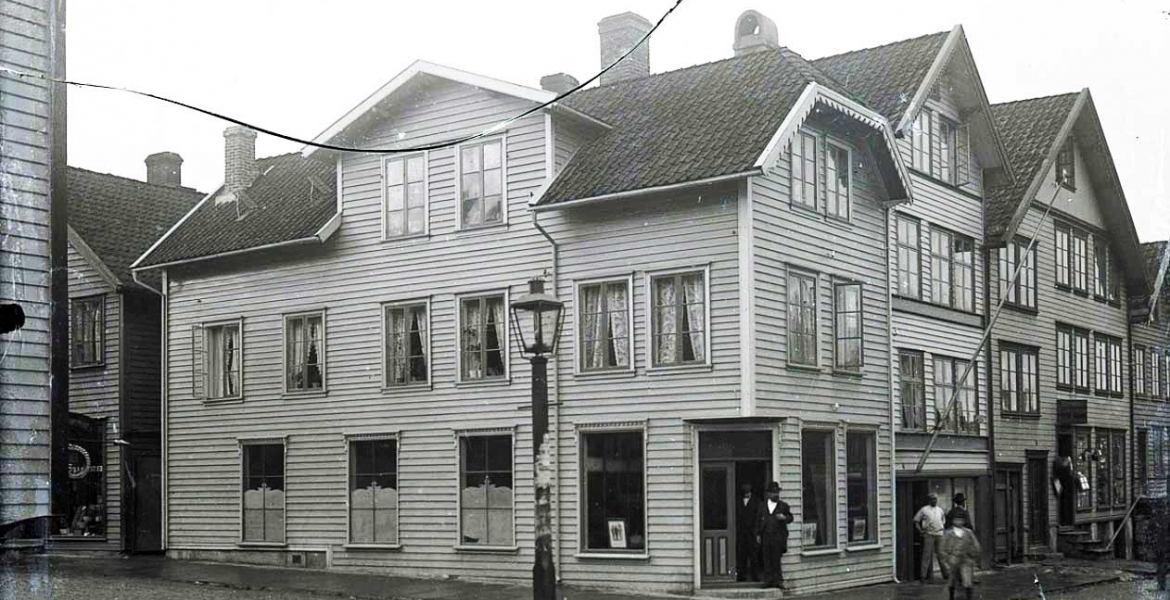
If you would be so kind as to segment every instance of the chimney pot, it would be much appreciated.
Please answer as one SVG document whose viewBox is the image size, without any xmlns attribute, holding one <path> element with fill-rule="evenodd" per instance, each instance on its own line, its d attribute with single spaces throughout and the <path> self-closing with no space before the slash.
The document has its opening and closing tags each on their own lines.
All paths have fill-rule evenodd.
<svg viewBox="0 0 1170 600">
<path fill-rule="evenodd" d="M 571 75 L 564 73 L 555 73 L 557 74 L 546 75 L 540 79 L 540 84 L 542 89 L 548 91 L 553 92 L 559 95 L 569 91 L 579 85 L 579 81 Z"/>
<path fill-rule="evenodd" d="M 632 48 L 651 30 L 652 26 L 648 20 L 632 11 L 603 18 L 598 24 L 600 43 L 600 61 L 602 70 L 611 65 Z M 621 81 L 645 77 L 650 74 L 649 39 L 644 42 L 627 57 L 601 76 L 599 84 L 604 85 Z"/>
<path fill-rule="evenodd" d="M 735 37 L 733 47 L 735 56 L 742 56 L 747 54 L 779 48 L 778 31 L 776 24 L 769 18 L 754 10 L 747 10 L 738 17 L 735 26 Z"/>
<path fill-rule="evenodd" d="M 173 187 L 181 187 L 181 166 L 183 159 L 179 154 L 172 152 L 159 152 L 146 157 L 145 162 L 147 169 L 147 182 L 149 183 Z"/>
<path fill-rule="evenodd" d="M 255 131 L 241 126 L 228 127 L 224 132 L 225 144 L 225 168 L 224 191 L 225 201 L 234 200 L 238 193 L 249 188 L 258 175 L 255 159 L 255 142 L 257 135 Z"/>
</svg>

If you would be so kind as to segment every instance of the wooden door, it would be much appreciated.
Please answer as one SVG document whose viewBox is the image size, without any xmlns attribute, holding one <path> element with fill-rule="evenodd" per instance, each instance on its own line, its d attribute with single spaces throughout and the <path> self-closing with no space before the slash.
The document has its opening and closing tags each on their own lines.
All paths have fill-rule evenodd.
<svg viewBox="0 0 1170 600">
<path fill-rule="evenodd" d="M 158 552 L 162 550 L 161 531 L 161 488 L 160 455 L 138 455 L 134 461 L 134 473 L 136 485 L 134 489 L 134 552 Z"/>
<path fill-rule="evenodd" d="M 700 490 L 702 581 L 709 583 L 730 582 L 735 580 L 736 552 L 734 501 L 735 463 L 703 463 L 701 467 Z"/>
<path fill-rule="evenodd" d="M 995 514 L 996 518 L 995 533 L 995 558 L 997 562 L 1015 562 L 1021 559 L 1023 554 L 1022 541 L 1022 500 L 1020 488 L 1020 471 L 1015 469 L 997 469 L 995 477 Z"/>
<path fill-rule="evenodd" d="M 1048 504 L 1047 483 L 1048 479 L 1047 466 L 1047 461 L 1045 457 L 1028 458 L 1029 538 L 1028 543 L 1033 546 L 1048 545 Z"/>
</svg>

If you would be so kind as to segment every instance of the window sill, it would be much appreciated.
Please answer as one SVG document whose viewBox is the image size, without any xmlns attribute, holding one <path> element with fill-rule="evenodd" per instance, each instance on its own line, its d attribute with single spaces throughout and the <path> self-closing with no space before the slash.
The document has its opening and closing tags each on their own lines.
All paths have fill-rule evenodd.
<svg viewBox="0 0 1170 600">
<path fill-rule="evenodd" d="M 840 369 L 835 368 L 830 372 L 835 376 L 840 376 L 848 378 L 859 379 L 864 379 L 864 374 L 863 372 Z"/>
<path fill-rule="evenodd" d="M 658 366 L 645 369 L 646 374 L 651 376 L 658 375 L 665 375 L 677 373 L 686 373 L 709 372 L 713 370 L 713 365 L 708 363 L 704 364 L 685 365 L 665 366 Z"/>
<path fill-rule="evenodd" d="M 453 548 L 458 552 L 480 553 L 501 554 L 516 554 L 520 551 L 518 546 L 485 546 L 463 545 L 457 545 Z"/>
<path fill-rule="evenodd" d="M 1005 302 L 1003 307 L 1013 311 L 1033 316 L 1038 316 L 1040 311 L 1036 308 L 1029 307 L 1022 305 L 1009 302 Z"/>
<path fill-rule="evenodd" d="M 963 184 L 952 183 L 926 172 L 913 167 L 907 167 L 912 173 L 918 175 L 948 189 L 968 197 L 974 200 L 982 202 L 983 198 L 977 194 L 961 189 L 965 185 L 970 185 L 975 182 L 970 182 Z"/>
<path fill-rule="evenodd" d="M 53 542 L 80 543 L 104 543 L 108 542 L 108 538 L 105 536 L 93 536 L 71 535 L 65 534 L 67 535 L 52 535 L 49 539 Z"/>
<path fill-rule="evenodd" d="M 1039 420 L 1041 416 L 1039 413 L 1027 413 L 1007 411 L 1002 411 L 1001 416 L 1005 418 L 1012 418 L 1030 420 Z"/>
<path fill-rule="evenodd" d="M 244 396 L 238 396 L 240 397 L 224 398 L 203 398 L 202 402 L 206 405 L 235 404 L 244 402 Z"/>
<path fill-rule="evenodd" d="M 814 365 L 806 365 L 790 363 L 786 363 L 785 367 L 787 371 L 793 372 L 816 373 L 822 373 L 825 371 L 822 367 Z"/>
<path fill-rule="evenodd" d="M 343 547 L 347 550 L 356 550 L 360 551 L 364 550 L 369 551 L 402 551 L 402 544 L 344 544 Z"/>
<path fill-rule="evenodd" d="M 458 381 L 454 383 L 455 387 L 465 387 L 469 388 L 480 387 L 486 387 L 507 386 L 511 384 L 511 380 L 510 377 L 501 377 L 503 378 L 498 378 L 479 380 L 474 380 Z"/>
<path fill-rule="evenodd" d="M 826 556 L 831 555 L 837 555 L 841 553 L 841 548 L 823 548 L 821 549 L 816 549 L 805 551 L 801 551 L 799 555 L 806 557 Z"/>
<path fill-rule="evenodd" d="M 79 365 L 70 365 L 70 371 L 78 371 L 95 370 L 103 368 L 106 366 L 104 362 L 100 362 L 98 363 L 90 363 Z"/>
<path fill-rule="evenodd" d="M 634 377 L 637 372 L 633 369 L 612 369 L 608 370 L 578 371 L 573 373 L 573 378 L 619 378 Z"/>
<path fill-rule="evenodd" d="M 825 215 L 816 208 L 811 207 L 795 201 L 790 201 L 789 204 L 790 209 L 794 212 L 811 218 L 820 219 L 824 219 Z"/>
<path fill-rule="evenodd" d="M 454 232 L 457 235 L 471 237 L 482 235 L 489 235 L 501 229 L 507 229 L 508 225 L 507 221 L 503 221 L 505 222 L 484 225 L 460 227 Z"/>
<path fill-rule="evenodd" d="M 287 547 L 287 543 L 281 542 L 238 542 L 236 546 L 247 548 L 270 548 L 275 549 Z"/>
<path fill-rule="evenodd" d="M 284 392 L 281 397 L 283 400 L 312 399 L 323 398 L 328 396 L 328 390 L 321 390 Z"/>
<path fill-rule="evenodd" d="M 609 552 L 579 552 L 574 554 L 574 558 L 581 559 L 604 560 L 616 560 L 639 561 L 649 560 L 650 556 L 647 552 L 635 553 Z"/>
<path fill-rule="evenodd" d="M 381 393 L 385 395 L 392 395 L 402 393 L 406 393 L 422 391 L 432 391 L 434 386 L 429 382 L 424 383 L 415 383 L 381 388 Z"/>
<path fill-rule="evenodd" d="M 424 233 L 390 237 L 383 237 L 381 241 L 383 245 L 393 245 L 393 244 L 406 242 L 406 243 L 429 239 L 430 235 L 429 231 Z"/>
<path fill-rule="evenodd" d="M 862 552 L 866 551 L 879 550 L 884 546 L 879 542 L 872 543 L 868 543 L 855 545 L 846 547 L 846 552 Z"/>
</svg>

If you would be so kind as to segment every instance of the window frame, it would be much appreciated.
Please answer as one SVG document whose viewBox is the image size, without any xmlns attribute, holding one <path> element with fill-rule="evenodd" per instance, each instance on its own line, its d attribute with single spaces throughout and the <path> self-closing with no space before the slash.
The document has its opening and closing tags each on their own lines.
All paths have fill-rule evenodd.
<svg viewBox="0 0 1170 600">
<path fill-rule="evenodd" d="M 395 241 L 420 237 L 426 237 L 430 235 L 429 221 L 430 213 L 430 175 L 429 171 L 430 163 L 430 150 L 424 150 L 417 152 L 387 155 L 381 161 L 381 207 L 382 241 Z M 408 185 L 406 163 L 409 159 L 422 156 L 423 164 L 423 231 L 415 233 L 409 233 L 409 200 L 406 192 Z M 391 162 L 403 162 L 404 179 L 402 184 L 404 191 L 403 199 L 404 233 L 399 235 L 389 235 L 389 190 L 388 166 Z"/>
<path fill-rule="evenodd" d="M 107 319 L 106 314 L 106 293 L 94 294 L 70 298 L 69 356 L 71 369 L 81 369 L 105 366 L 106 360 L 105 346 L 107 337 L 106 332 Z M 94 344 L 95 356 L 93 361 L 78 361 L 78 345 L 86 343 L 77 341 L 79 321 L 84 314 L 79 311 L 81 305 L 97 304 L 93 313 L 97 316 L 95 331 L 97 335 L 97 339 L 90 343 Z"/>
<path fill-rule="evenodd" d="M 517 513 L 516 509 L 518 493 L 516 427 L 497 427 L 495 428 L 463 429 L 454 431 L 456 510 L 455 550 L 460 551 L 515 551 L 519 549 L 517 530 Z M 464 463 L 463 439 L 474 437 L 505 437 L 510 437 L 511 453 L 512 491 L 512 544 L 503 546 L 482 544 L 468 544 L 463 541 L 462 514 L 462 493 L 465 474 Z"/>
<path fill-rule="evenodd" d="M 863 373 L 865 366 L 865 302 L 864 297 L 865 287 L 863 282 L 850 280 L 841 280 L 832 282 L 833 294 L 833 365 L 835 370 L 850 373 Z M 838 299 L 838 292 L 843 288 L 850 288 L 854 286 L 857 290 L 858 311 L 841 311 Z M 843 364 L 840 349 L 840 343 L 856 340 L 858 345 L 858 365 Z M 858 337 L 843 337 L 839 321 L 840 317 L 848 314 L 856 314 L 858 321 Z"/>
<path fill-rule="evenodd" d="M 820 316 L 820 304 L 819 299 L 820 278 L 819 273 L 790 265 L 787 266 L 786 283 L 784 300 L 785 312 L 785 365 L 810 368 L 821 368 L 821 363 L 819 338 L 822 331 L 819 326 Z M 792 332 L 792 314 L 793 306 L 790 301 L 793 278 L 813 281 L 813 324 L 814 330 L 812 334 L 812 362 L 798 362 L 792 359 L 794 338 Z"/>
<path fill-rule="evenodd" d="M 800 473 L 801 507 L 801 526 L 800 549 L 802 554 L 841 549 L 840 520 L 840 486 L 839 476 L 840 466 L 838 429 L 835 425 L 810 423 L 801 423 L 800 434 L 800 463 L 802 467 Z M 828 529 L 832 534 L 832 542 L 827 544 L 808 546 L 804 545 L 803 527 L 805 523 L 805 517 L 808 513 L 807 504 L 804 497 L 805 489 L 805 479 L 804 466 L 808 464 L 804 454 L 804 437 L 806 432 L 828 434 L 833 446 L 827 456 L 832 470 L 825 487 L 832 492 L 825 496 L 833 503 L 827 509 L 831 525 Z"/>
<path fill-rule="evenodd" d="M 1007 278 L 1011 273 L 1006 272 L 1005 266 L 1014 271 L 1022 262 L 1020 256 L 1025 253 L 1029 243 L 1016 239 L 1010 241 L 998 250 L 997 264 L 998 272 L 997 282 L 1000 298 L 1004 300 L 1004 304 L 1028 312 L 1038 312 L 1037 263 L 1036 265 L 1039 243 L 1033 246 L 1028 254 L 1029 267 L 1020 271 L 1020 281 L 1015 281 Z M 1030 289 L 1032 293 L 1032 304 L 1026 302 L 1023 293 L 1025 289 Z M 1023 285 L 1023 277 L 1029 277 L 1028 286 Z M 1007 252 L 1011 253 L 1011 259 L 1004 259 Z"/>
<path fill-rule="evenodd" d="M 1134 430 L 1133 448 L 1134 456 L 1134 472 L 1135 484 L 1138 488 L 1139 493 L 1146 494 L 1149 492 L 1150 466 L 1150 429 L 1144 428 L 1138 428 Z"/>
<path fill-rule="evenodd" d="M 1073 467 L 1076 474 L 1083 475 L 1089 482 L 1089 490 L 1083 490 L 1077 484 L 1074 495 L 1074 506 L 1075 512 L 1087 512 L 1092 510 L 1096 500 L 1096 470 L 1094 465 L 1091 461 L 1081 459 L 1086 451 L 1090 453 L 1095 449 L 1091 428 L 1073 428 Z M 1084 447 L 1079 445 L 1083 439 Z"/>
<path fill-rule="evenodd" d="M 853 152 L 851 147 L 845 143 L 826 136 L 825 141 L 825 217 L 846 222 L 852 222 L 853 186 L 852 160 Z M 833 150 L 839 150 L 845 153 L 846 189 L 845 188 L 844 215 L 841 214 L 840 191 L 837 187 L 837 182 L 830 182 L 830 167 Z M 832 210 L 833 206 L 832 194 L 837 194 L 837 201 L 836 210 Z"/>
<path fill-rule="evenodd" d="M 791 207 L 798 208 L 820 214 L 821 188 L 820 184 L 821 162 L 820 156 L 823 145 L 821 133 L 799 128 L 790 144 L 789 181 L 789 203 Z M 812 205 L 805 201 L 805 187 L 808 183 L 806 176 L 806 161 L 804 144 L 807 138 L 813 140 L 813 147 L 814 157 L 812 163 L 814 174 L 812 180 Z M 796 165 L 800 162 L 800 175 L 798 178 Z M 800 147 L 797 153 L 797 146 L 798 142 Z"/>
<path fill-rule="evenodd" d="M 999 407 L 1003 414 L 1020 417 L 1035 417 L 1042 414 L 1042 403 L 1039 376 L 1041 365 L 1039 348 L 1014 343 L 1000 342 L 998 350 Z M 1003 384 L 1005 375 L 1003 371 L 1004 352 L 1009 354 L 1009 359 L 1014 355 L 1016 403 L 1015 407 L 1010 406 L 1009 397 L 1004 394 Z M 1034 357 L 1035 367 L 1031 374 L 1031 390 L 1035 398 L 1035 409 L 1024 408 L 1022 395 L 1024 390 L 1024 363 L 1027 356 Z"/>
<path fill-rule="evenodd" d="M 975 411 L 973 421 L 974 431 L 962 431 L 956 420 L 954 425 L 940 429 L 949 434 L 967 436 L 977 436 L 981 435 L 980 389 L 978 383 L 978 361 L 971 362 L 965 359 L 935 353 L 932 357 L 932 377 L 931 386 L 935 392 L 935 403 L 936 413 L 935 417 L 936 427 L 939 420 L 937 412 L 938 405 L 940 400 L 937 395 L 940 388 L 946 388 L 948 394 L 953 394 L 956 389 L 969 390 L 974 393 L 974 407 Z M 939 383 L 935 376 L 940 362 L 950 362 L 951 382 Z M 971 371 L 963 385 L 959 386 L 957 382 L 968 364 L 972 364 Z M 949 401 L 949 395 L 943 401 Z M 956 413 L 952 412 L 952 420 Z"/>
<path fill-rule="evenodd" d="M 897 348 L 899 373 L 899 403 L 901 410 L 900 430 L 911 432 L 924 432 L 928 429 L 926 419 L 927 400 L 925 393 L 926 388 L 925 375 L 925 354 L 918 350 Z M 921 427 L 906 426 L 906 410 L 905 394 L 907 383 L 912 385 L 916 383 L 918 387 L 920 402 L 914 409 L 919 413 L 917 417 L 921 420 Z M 917 359 L 920 373 L 918 379 L 906 379 L 903 358 Z"/>
<path fill-rule="evenodd" d="M 1074 327 L 1058 322 L 1055 327 L 1056 333 L 1055 353 L 1056 357 L 1056 388 L 1062 390 L 1075 390 L 1076 369 L 1075 364 L 1075 340 Z"/>
<path fill-rule="evenodd" d="M 705 265 L 658 270 L 646 272 L 644 303 L 647 317 L 647 327 L 649 334 L 649 339 L 645 346 L 646 358 L 645 363 L 650 371 L 663 371 L 694 368 L 707 368 L 713 364 L 711 353 L 711 289 L 710 264 Z M 679 277 L 700 272 L 703 276 L 704 288 L 704 361 L 699 361 L 659 364 L 654 360 L 658 342 L 655 311 L 654 283 L 658 279 L 669 277 Z M 681 354 L 682 348 L 680 343 L 676 354 Z"/>
<path fill-rule="evenodd" d="M 457 144 L 454 149 L 456 223 L 457 231 L 472 231 L 491 227 L 506 226 L 509 222 L 508 161 L 508 131 L 499 134 Z M 484 224 L 474 225 L 465 224 L 463 219 L 462 180 L 463 176 L 462 157 L 462 152 L 465 148 L 474 147 L 480 147 L 496 142 L 500 142 L 501 166 L 501 221 L 490 223 L 486 222 L 486 201 L 482 193 L 483 186 L 481 184 L 481 198 L 485 203 L 484 208 L 485 220 Z M 481 179 L 483 179 L 482 154 L 481 149 Z"/>
<path fill-rule="evenodd" d="M 634 275 L 630 273 L 622 276 L 604 277 L 574 280 L 573 289 L 574 314 L 572 320 L 572 331 L 574 343 L 574 375 L 593 375 L 634 372 L 636 368 L 636 353 L 634 311 Z M 583 298 L 584 288 L 595 285 L 607 285 L 619 282 L 625 283 L 627 287 L 626 295 L 628 332 L 626 341 L 628 348 L 628 366 L 621 367 L 584 368 L 582 362 L 585 357 L 583 350 L 584 339 L 582 323 L 584 303 Z"/>
<path fill-rule="evenodd" d="M 322 395 L 328 393 L 327 362 L 328 349 L 327 332 L 327 310 L 322 308 L 282 314 L 282 350 L 281 354 L 282 364 L 283 393 L 288 396 L 315 395 Z M 293 389 L 289 387 L 290 372 L 289 357 L 289 324 L 292 319 L 306 319 L 305 327 L 307 332 L 307 318 L 316 316 L 321 318 L 320 352 L 321 388 Z M 308 358 L 306 354 L 305 359 L 305 381 L 308 381 Z"/>
<path fill-rule="evenodd" d="M 959 123 L 943 115 L 937 117 L 939 134 L 940 146 L 938 178 L 948 184 L 957 186 L 959 182 L 958 170 L 959 156 Z"/>
<path fill-rule="evenodd" d="M 475 385 L 508 384 L 511 378 L 510 363 L 511 357 L 510 288 L 505 288 L 458 294 L 454 296 L 456 324 L 455 336 L 456 346 L 456 385 Z M 463 347 L 463 304 L 465 300 L 477 299 L 482 300 L 502 296 L 505 322 L 505 334 L 501 344 L 503 351 L 502 359 L 504 368 L 503 375 L 498 376 L 475 378 L 464 378 L 463 357 L 465 351 Z M 485 361 L 486 359 L 486 339 L 485 341 Z M 486 362 L 484 369 L 486 374 Z"/>
<path fill-rule="evenodd" d="M 901 297 L 918 300 L 922 299 L 923 280 L 922 271 L 922 224 L 921 219 L 899 212 L 895 215 L 895 260 L 897 276 L 894 295 Z M 916 256 L 916 271 L 917 283 L 916 290 L 912 293 L 902 293 L 903 272 L 901 264 L 902 251 L 909 253 L 913 252 Z M 901 222 L 912 223 L 916 232 L 915 239 L 915 244 L 913 248 L 901 242 L 900 229 Z"/>
<path fill-rule="evenodd" d="M 934 119 L 931 109 L 923 107 L 919 112 L 914 121 L 915 126 L 912 131 L 911 148 L 911 167 L 922 173 L 933 176 L 933 169 L 934 165 L 933 156 Z"/>
<path fill-rule="evenodd" d="M 1076 149 L 1073 136 L 1068 136 L 1058 152 L 1054 165 L 1054 179 L 1058 184 L 1071 191 L 1076 191 Z M 1068 176 L 1067 181 L 1062 180 L 1061 173 L 1062 167 L 1068 167 Z"/>
<path fill-rule="evenodd" d="M 1102 235 L 1096 234 L 1092 236 L 1093 241 L 1094 281 L 1094 298 L 1099 301 L 1115 304 L 1119 303 L 1119 275 L 1116 271 L 1112 245 Z"/>
<path fill-rule="evenodd" d="M 1148 347 L 1148 355 L 1150 359 L 1149 389 L 1149 396 L 1153 399 L 1162 399 L 1165 395 L 1164 391 L 1167 384 L 1165 380 L 1166 373 L 1164 366 L 1170 359 L 1170 352 L 1161 353 L 1157 347 Z"/>
<path fill-rule="evenodd" d="M 975 242 L 973 238 L 936 225 L 930 225 L 931 291 L 930 302 L 936 305 L 968 313 L 976 312 Z M 939 275 L 939 267 L 945 267 L 948 279 L 947 284 L 948 291 L 945 303 L 936 298 L 937 286 L 940 282 Z M 958 262 L 956 249 L 961 245 L 970 244 L 971 263 Z M 958 286 L 958 274 L 964 267 L 970 275 L 970 281 Z M 940 253 L 937 241 L 946 241 L 945 253 Z M 963 308 L 960 299 L 964 300 L 971 308 Z M 966 298 L 961 298 L 963 288 L 968 291 Z"/>
<path fill-rule="evenodd" d="M 1133 343 L 1132 350 L 1133 359 L 1131 363 L 1131 369 L 1133 373 L 1133 382 L 1134 396 L 1144 398 L 1149 396 L 1149 391 L 1147 388 L 1148 379 L 1147 374 L 1151 366 L 1150 355 L 1145 346 Z"/>
<path fill-rule="evenodd" d="M 1093 364 L 1093 350 L 1090 332 L 1085 329 L 1073 327 L 1073 341 L 1071 362 L 1073 370 L 1073 389 L 1078 392 L 1090 394 L 1093 384 L 1092 368 Z M 1084 367 L 1082 369 L 1078 359 L 1083 356 L 1084 360 Z M 1084 343 L 1084 352 L 1080 353 L 1080 343 L 1083 339 Z M 1085 384 L 1081 386 L 1082 374 Z"/>
<path fill-rule="evenodd" d="M 408 299 L 383 302 L 380 306 L 381 328 L 381 357 L 382 379 L 381 385 L 384 392 L 411 388 L 433 388 L 433 322 L 431 308 L 431 297 Z M 408 310 L 421 306 L 425 312 L 425 319 L 426 325 L 424 358 L 426 362 L 426 372 L 427 380 L 423 382 L 411 382 L 400 384 L 394 384 L 389 381 L 390 374 L 388 344 L 389 337 L 387 329 L 389 312 L 396 309 Z M 408 364 L 410 355 L 408 350 L 407 356 Z"/>
<path fill-rule="evenodd" d="M 647 462 L 649 445 L 648 432 L 648 422 L 642 419 L 618 422 L 578 422 L 574 430 L 577 455 L 576 461 L 578 476 L 576 495 L 578 531 L 576 553 L 576 557 L 594 557 L 649 558 L 651 550 L 651 540 L 649 522 L 649 470 Z M 642 528 L 644 540 L 642 549 L 589 548 L 588 529 L 588 473 L 584 465 L 584 459 L 588 456 L 585 445 L 587 436 L 634 432 L 640 433 L 642 440 Z"/>
<path fill-rule="evenodd" d="M 1072 273 L 1072 255 L 1073 235 L 1071 226 L 1064 222 L 1054 221 L 1054 253 L 1055 285 L 1062 289 L 1072 289 L 1073 278 Z M 1060 280 L 1063 274 L 1064 281 Z"/>
<path fill-rule="evenodd" d="M 244 398 L 246 342 L 245 343 L 244 317 L 240 317 L 203 322 L 192 325 L 199 332 L 200 346 L 197 361 L 194 346 L 191 350 L 191 368 L 198 362 L 200 370 L 198 376 L 201 394 L 192 394 L 194 398 L 210 403 L 240 401 Z M 211 356 L 209 349 L 209 329 L 220 328 L 226 326 L 235 326 L 239 332 L 238 390 L 234 396 L 211 396 L 209 392 L 211 387 L 209 363 Z M 284 368 L 283 355 L 283 330 L 282 333 L 282 377 Z M 192 384 L 197 377 L 192 373 Z"/>
<path fill-rule="evenodd" d="M 1082 295 L 1089 295 L 1089 280 L 1090 276 L 1089 267 L 1090 237 L 1088 233 L 1078 228 L 1071 227 L 1069 264 L 1070 268 L 1070 285 L 1073 291 Z"/>
<path fill-rule="evenodd" d="M 388 432 L 344 434 L 344 439 L 346 455 L 347 473 L 346 516 L 346 541 L 343 547 L 350 548 L 372 548 L 395 549 L 401 547 L 401 437 L 399 431 L 386 431 Z M 352 449 L 353 443 L 385 441 L 394 441 L 395 447 L 395 478 L 397 482 L 395 504 L 395 525 L 396 539 L 393 543 L 363 542 L 353 542 L 352 513 L 352 493 L 354 489 L 354 461 Z"/>
<path fill-rule="evenodd" d="M 845 425 L 845 495 L 846 523 L 845 542 L 847 548 L 863 546 L 868 547 L 882 544 L 879 506 L 878 479 L 880 470 L 878 465 L 879 451 L 878 445 L 879 431 L 877 427 L 869 427 L 854 425 Z M 867 493 L 869 504 L 869 513 L 867 517 L 869 533 L 865 539 L 853 541 L 849 539 L 852 533 L 852 529 L 849 523 L 849 483 L 850 479 L 849 468 L 849 439 L 851 435 L 867 436 L 871 439 L 868 447 L 870 464 L 869 482 Z"/>
<path fill-rule="evenodd" d="M 288 510 L 287 503 L 289 479 L 288 474 L 288 441 L 287 436 L 274 436 L 276 437 L 237 438 L 239 469 L 237 474 L 239 483 L 238 509 L 239 523 L 239 534 L 237 545 L 241 546 L 280 547 L 286 547 L 288 538 Z M 270 446 L 281 445 L 282 459 L 282 471 L 283 491 L 282 506 L 284 525 L 281 542 L 245 540 L 245 532 L 247 526 L 245 512 L 245 495 L 248 476 L 246 448 L 254 446 Z"/>
</svg>

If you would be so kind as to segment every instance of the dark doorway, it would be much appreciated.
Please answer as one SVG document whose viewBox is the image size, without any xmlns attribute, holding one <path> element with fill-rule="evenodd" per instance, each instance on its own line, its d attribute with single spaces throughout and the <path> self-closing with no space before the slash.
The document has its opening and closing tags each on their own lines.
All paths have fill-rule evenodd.
<svg viewBox="0 0 1170 600">
<path fill-rule="evenodd" d="M 135 457 L 133 465 L 135 486 L 133 491 L 134 501 L 134 542 L 133 551 L 138 553 L 151 552 L 158 552 L 162 551 L 161 532 L 161 487 L 160 456 L 156 454 L 145 454 Z"/>
<path fill-rule="evenodd" d="M 1041 455 L 1029 456 L 1027 463 L 1028 496 L 1029 504 L 1029 529 L 1028 542 L 1030 546 L 1048 546 L 1048 483 L 1047 453 Z"/>
<path fill-rule="evenodd" d="M 1022 560 L 1023 554 L 1023 538 L 1021 482 L 1021 471 L 1019 466 L 1005 467 L 996 468 L 995 477 L 994 506 L 996 519 L 995 528 L 995 558 L 997 562 L 1010 563 Z"/>
<path fill-rule="evenodd" d="M 1061 488 L 1058 495 L 1059 524 L 1064 525 L 1072 525 L 1075 521 L 1076 501 L 1077 489 L 1079 482 L 1075 476 L 1075 467 L 1072 473 L 1067 473 L 1061 479 Z M 1057 454 L 1061 457 L 1072 457 L 1074 453 L 1074 437 L 1070 434 L 1063 433 L 1058 435 L 1057 446 Z"/>
<path fill-rule="evenodd" d="M 703 585 L 708 586 L 743 584 L 752 585 L 754 573 L 748 567 L 748 558 L 758 558 L 758 550 L 750 543 L 749 532 L 754 529 L 754 511 L 745 506 L 744 487 L 750 488 L 752 502 L 763 502 L 765 488 L 771 480 L 772 431 L 722 431 L 700 432 L 700 565 Z"/>
<path fill-rule="evenodd" d="M 900 480 L 897 485 L 897 510 L 896 521 L 898 529 L 896 555 L 896 567 L 899 580 L 905 582 L 918 580 L 920 572 L 919 566 L 922 554 L 922 541 L 913 524 L 913 517 L 923 505 L 927 504 L 930 488 L 928 480 Z"/>
</svg>

